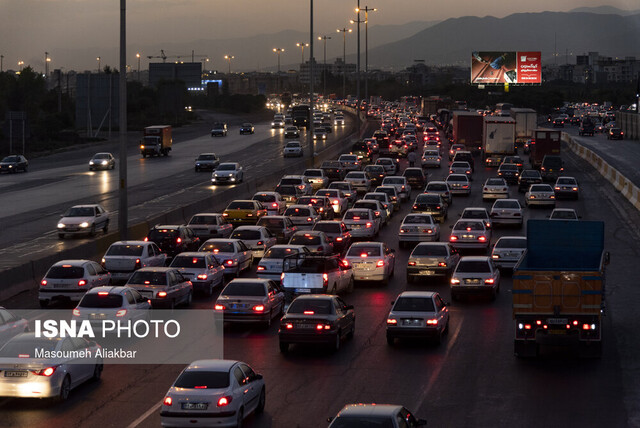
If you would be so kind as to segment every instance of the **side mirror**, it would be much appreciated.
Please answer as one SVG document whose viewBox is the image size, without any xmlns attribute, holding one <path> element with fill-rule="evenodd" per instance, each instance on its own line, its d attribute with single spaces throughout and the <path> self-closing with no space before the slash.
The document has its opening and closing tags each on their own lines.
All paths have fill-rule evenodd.
<svg viewBox="0 0 640 428">
<path fill-rule="evenodd" d="M 260 374 L 256 374 L 254 378 L 256 380 L 262 380 L 263 378 L 264 377 Z"/>
</svg>

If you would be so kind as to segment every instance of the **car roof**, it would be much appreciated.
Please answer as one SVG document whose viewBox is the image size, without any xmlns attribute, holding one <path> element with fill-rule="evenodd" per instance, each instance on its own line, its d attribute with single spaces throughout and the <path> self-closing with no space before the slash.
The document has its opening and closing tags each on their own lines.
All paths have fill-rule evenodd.
<svg viewBox="0 0 640 428">
<path fill-rule="evenodd" d="M 75 205 L 70 208 L 81 208 L 92 207 L 96 207 L 101 206 L 98 204 L 83 204 L 79 205 Z"/>
<path fill-rule="evenodd" d="M 222 216 L 222 214 L 220 213 L 215 213 L 204 212 L 200 213 L 194 214 L 194 216 Z"/>
<path fill-rule="evenodd" d="M 99 287 L 95 287 L 91 289 L 88 290 L 86 294 L 96 294 L 100 292 L 107 292 L 111 294 L 123 295 L 125 290 L 135 290 L 134 288 L 126 286 L 103 286 Z"/>
<path fill-rule="evenodd" d="M 76 267 L 80 267 L 87 263 L 92 262 L 91 260 L 81 259 L 70 259 L 68 260 L 62 260 L 55 263 L 51 266 L 70 265 Z"/>
<path fill-rule="evenodd" d="M 206 371 L 210 370 L 225 371 L 227 372 L 231 370 L 232 367 L 241 362 L 233 360 L 198 360 L 191 363 L 186 369 L 192 371 L 199 370 Z"/>
<path fill-rule="evenodd" d="M 207 243 L 227 242 L 233 242 L 237 243 L 242 241 L 240 239 L 230 238 L 211 238 L 204 242 L 203 245 Z"/>
<path fill-rule="evenodd" d="M 498 239 L 498 241 L 499 241 L 503 239 L 512 239 L 527 240 L 527 237 L 525 236 L 503 236 Z"/>
<path fill-rule="evenodd" d="M 203 257 L 212 253 L 205 251 L 200 252 L 192 251 L 190 252 L 182 252 L 176 255 L 177 258 L 177 256 L 196 257 Z"/>
<path fill-rule="evenodd" d="M 117 241 L 112 243 L 111 246 L 116 245 L 150 245 L 154 242 L 148 241 L 144 241 L 132 240 L 130 241 Z"/>
<path fill-rule="evenodd" d="M 370 246 L 375 245 L 382 246 L 383 244 L 383 242 L 375 241 L 357 241 L 359 242 L 354 242 L 351 246 L 351 247 Z"/>
<path fill-rule="evenodd" d="M 176 270 L 176 268 L 174 267 L 144 267 L 139 269 L 135 272 L 142 272 L 140 271 L 149 272 L 156 272 L 163 273 L 172 270 Z"/>
<path fill-rule="evenodd" d="M 477 261 L 483 262 L 487 262 L 491 260 L 490 257 L 484 256 L 464 256 L 462 257 L 461 257 L 460 261 L 466 261 L 479 262 Z"/>
<path fill-rule="evenodd" d="M 400 297 L 421 297 L 430 298 L 434 297 L 437 293 L 438 292 L 432 291 L 404 291 L 397 296 Z"/>
<path fill-rule="evenodd" d="M 351 417 L 356 416 L 392 416 L 402 409 L 402 406 L 398 405 L 376 404 L 348 404 L 339 412 L 337 416 L 347 416 Z"/>
<path fill-rule="evenodd" d="M 238 227 L 234 229 L 234 232 L 238 230 L 246 230 L 261 231 L 265 229 L 265 227 L 264 226 L 250 225 L 241 225 L 243 226 L 238 226 Z"/>
</svg>

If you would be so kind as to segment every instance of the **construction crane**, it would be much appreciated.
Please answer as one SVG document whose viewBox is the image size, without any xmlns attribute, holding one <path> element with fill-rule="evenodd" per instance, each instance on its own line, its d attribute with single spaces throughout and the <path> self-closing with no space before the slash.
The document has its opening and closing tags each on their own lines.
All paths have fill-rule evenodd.
<svg viewBox="0 0 640 428">
<path fill-rule="evenodd" d="M 161 55 L 159 56 L 147 56 L 148 59 L 161 58 L 163 63 L 169 58 L 176 58 L 174 59 L 179 60 L 182 58 L 186 58 L 191 57 L 193 63 L 194 61 L 195 63 L 195 58 L 203 59 L 208 58 L 208 55 L 195 54 L 193 50 L 191 54 L 181 55 L 177 55 L 167 56 L 164 51 L 165 50 L 161 50 Z"/>
<path fill-rule="evenodd" d="M 164 52 L 164 50 L 160 50 L 161 54 L 160 56 L 147 56 L 148 59 L 161 58 L 162 58 L 164 64 L 164 62 L 166 62 L 167 57 Z"/>
</svg>

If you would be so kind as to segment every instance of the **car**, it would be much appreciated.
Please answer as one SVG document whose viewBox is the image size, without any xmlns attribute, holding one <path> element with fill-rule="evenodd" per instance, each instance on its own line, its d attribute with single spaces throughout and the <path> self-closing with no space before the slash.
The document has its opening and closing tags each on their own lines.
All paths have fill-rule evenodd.
<svg viewBox="0 0 640 428">
<path fill-rule="evenodd" d="M 467 176 L 471 182 L 472 179 L 472 171 L 471 167 L 469 163 L 465 161 L 455 161 L 450 164 L 449 170 L 449 174 L 463 174 Z"/>
<path fill-rule="evenodd" d="M 334 125 L 338 126 L 342 126 L 346 123 L 345 122 L 344 116 L 340 115 L 336 115 L 334 118 Z"/>
<path fill-rule="evenodd" d="M 375 199 L 360 199 L 354 204 L 352 208 L 359 208 L 370 209 L 374 212 L 375 218 L 380 222 L 380 227 L 384 227 L 389 221 L 388 212 L 384 207 L 381 202 Z"/>
<path fill-rule="evenodd" d="M 143 267 L 154 266 L 164 266 L 166 262 L 167 257 L 154 242 L 142 241 L 117 241 L 111 244 L 102 258 L 101 263 L 102 267 L 111 273 L 111 281 L 115 283 L 119 281 L 126 282 L 130 276 L 134 271 Z"/>
<path fill-rule="evenodd" d="M 533 184 L 525 194 L 525 202 L 527 206 L 550 206 L 555 207 L 556 203 L 556 199 L 554 189 L 548 184 Z"/>
<path fill-rule="evenodd" d="M 353 144 L 351 148 L 350 153 L 358 156 L 362 163 L 369 163 L 372 155 L 372 151 L 366 142 L 362 141 L 358 141 Z"/>
<path fill-rule="evenodd" d="M 577 214 L 575 210 L 570 208 L 554 208 L 551 213 L 548 217 L 551 220 L 565 220 L 576 221 L 582 218 Z"/>
<path fill-rule="evenodd" d="M 466 207 L 460 215 L 460 219 L 479 219 L 484 221 L 486 227 L 489 229 L 492 227 L 492 222 L 489 213 L 486 208 L 482 207 Z"/>
<path fill-rule="evenodd" d="M 288 353 L 291 344 L 322 344 L 329 345 L 336 351 L 340 348 L 342 340 L 353 338 L 355 327 L 355 315 L 353 306 L 347 304 L 336 295 L 311 294 L 296 297 L 289 306 L 285 314 L 280 321 L 279 336 L 279 348 L 282 353 Z"/>
<path fill-rule="evenodd" d="M 503 163 L 499 166 L 497 173 L 499 177 L 505 179 L 506 183 L 514 184 L 518 183 L 518 178 L 520 173 L 517 164 Z"/>
<path fill-rule="evenodd" d="M 239 133 L 240 135 L 247 134 L 254 134 L 255 130 L 255 129 L 252 123 L 250 123 L 246 122 L 241 125 L 239 129 Z"/>
<path fill-rule="evenodd" d="M 84 205 L 76 205 L 71 207 L 63 214 L 57 224 L 57 229 L 58 237 L 62 239 L 69 234 L 87 234 L 93 238 L 98 230 L 102 230 L 104 234 L 108 233 L 109 221 L 109 213 L 99 204 L 86 204 Z"/>
<path fill-rule="evenodd" d="M 252 278 L 243 278 L 230 281 L 221 292 L 214 305 L 214 310 L 222 314 L 225 323 L 260 323 L 269 328 L 274 317 L 279 319 L 284 313 L 285 305 L 285 293 L 278 283 L 270 279 Z"/>
<path fill-rule="evenodd" d="M 457 162 L 461 161 L 464 162 L 468 162 L 471 168 L 472 172 L 474 171 L 475 167 L 475 163 L 472 152 L 468 150 L 459 150 L 455 152 L 453 157 L 452 162 Z"/>
<path fill-rule="evenodd" d="M 296 126 L 289 126 L 285 128 L 284 137 L 287 138 L 300 138 L 300 132 L 298 127 Z"/>
<path fill-rule="evenodd" d="M 160 416 L 162 427 L 183 426 L 187 421 L 198 426 L 209 425 L 215 421 L 216 426 L 225 427 L 238 427 L 242 426 L 247 415 L 254 412 L 259 413 L 264 412 L 266 391 L 264 379 L 248 365 L 240 361 L 222 360 L 199 360 L 193 362 L 182 371 L 170 388 L 162 401 Z"/>
<path fill-rule="evenodd" d="M 240 239 L 231 239 L 213 238 L 204 242 L 198 250 L 200 252 L 211 252 L 214 256 L 225 268 L 224 273 L 225 276 L 239 276 L 242 271 L 250 269 L 253 263 L 253 253 Z"/>
<path fill-rule="evenodd" d="M 215 122 L 213 126 L 211 132 L 211 137 L 223 136 L 223 137 L 227 136 L 228 131 L 228 127 L 226 123 L 222 122 Z"/>
<path fill-rule="evenodd" d="M 363 141 L 367 146 L 371 152 L 371 153 L 375 154 L 379 153 L 380 149 L 380 146 L 377 140 L 373 138 L 367 138 L 363 139 Z"/>
<path fill-rule="evenodd" d="M 1 306 L 0 307 L 0 349 L 9 340 L 19 334 L 25 332 L 29 332 L 29 325 L 27 320 Z"/>
<path fill-rule="evenodd" d="M 291 141 L 287 143 L 286 144 L 283 150 L 283 155 L 285 158 L 288 157 L 300 157 L 304 156 L 304 153 L 303 148 L 300 142 L 298 141 Z"/>
<path fill-rule="evenodd" d="M 405 177 L 408 183 L 412 189 L 414 188 L 419 189 L 424 187 L 427 181 L 427 176 L 420 167 L 407 167 L 403 173 L 403 177 Z"/>
<path fill-rule="evenodd" d="M 378 281 L 387 286 L 390 278 L 395 274 L 395 250 L 391 249 L 384 242 L 367 242 L 355 242 L 348 249 L 344 258 L 352 267 L 355 281 Z"/>
<path fill-rule="evenodd" d="M 402 176 L 388 176 L 383 179 L 382 186 L 394 186 L 397 191 L 401 201 L 405 201 L 409 199 L 412 189 L 411 185 L 408 182 L 407 178 Z"/>
<path fill-rule="evenodd" d="M 465 249 L 481 249 L 488 250 L 491 245 L 491 238 L 492 236 L 491 229 L 487 228 L 484 220 L 480 219 L 460 219 L 453 225 L 449 240 L 452 247 L 458 250 Z"/>
<path fill-rule="evenodd" d="M 91 326 L 94 331 L 102 331 L 103 320 L 109 320 L 126 324 L 149 319 L 151 306 L 149 299 L 141 295 L 136 289 L 125 286 L 106 286 L 104 287 L 97 287 L 90 290 L 84 295 L 72 313 L 75 319 L 81 321 L 88 320 Z"/>
<path fill-rule="evenodd" d="M 188 251 L 195 251 L 200 245 L 200 238 L 188 227 L 184 225 L 156 225 L 150 229 L 144 240 L 146 241 L 153 242 L 170 258 L 181 252 Z"/>
<path fill-rule="evenodd" d="M 186 279 L 192 282 L 194 291 L 200 291 L 209 296 L 213 295 L 214 288 L 224 285 L 224 268 L 212 254 L 208 252 L 183 252 L 174 257 L 169 267 L 176 268 L 182 275 Z"/>
<path fill-rule="evenodd" d="M 298 260 L 302 260 L 305 255 L 311 255 L 311 252 L 303 245 L 278 244 L 269 248 L 265 254 L 258 263 L 257 268 L 257 277 L 263 279 L 269 279 L 280 283 L 282 273 L 284 268 L 284 262 L 286 258 L 294 257 Z"/>
<path fill-rule="evenodd" d="M 509 188 L 507 183 L 504 178 L 494 178 L 488 178 L 483 185 L 482 196 L 483 202 L 491 199 L 509 199 Z"/>
<path fill-rule="evenodd" d="M 356 191 L 350 182 L 346 181 L 334 181 L 329 185 L 328 189 L 338 189 L 342 191 L 344 195 L 347 199 L 350 204 L 354 204 L 358 196 Z"/>
<path fill-rule="evenodd" d="M 300 189 L 297 185 L 285 185 L 279 184 L 274 189 L 276 193 L 280 194 L 285 203 L 287 207 L 296 204 L 298 199 L 304 195 L 304 190 Z"/>
<path fill-rule="evenodd" d="M 313 140 L 318 140 L 323 141 L 327 139 L 328 137 L 328 133 L 324 127 L 320 126 L 316 126 L 313 131 Z"/>
<path fill-rule="evenodd" d="M 388 194 L 383 192 L 369 192 L 364 195 L 362 199 L 365 200 L 376 200 L 380 202 L 383 208 L 386 212 L 387 222 L 389 218 L 390 219 L 394 211 L 394 207 L 392 202 Z"/>
<path fill-rule="evenodd" d="M 500 272 L 489 257 L 481 256 L 464 256 L 459 261 L 455 268 L 450 280 L 450 287 L 452 300 L 459 300 L 463 294 L 489 294 L 493 301 L 499 291 L 500 281 Z"/>
<path fill-rule="evenodd" d="M 514 155 L 510 155 L 512 156 L 507 156 L 503 159 L 503 163 L 506 164 L 514 164 L 518 167 L 518 171 L 521 172 L 522 171 L 524 166 L 524 162 L 520 156 Z"/>
<path fill-rule="evenodd" d="M 264 254 L 266 250 L 277 243 L 277 239 L 275 235 L 264 226 L 252 225 L 238 226 L 233 232 L 231 236 L 232 239 L 240 239 L 252 252 L 254 260 L 261 258 Z"/>
<path fill-rule="evenodd" d="M 542 177 L 539 171 L 535 170 L 523 170 L 520 175 L 518 179 L 518 192 L 524 192 L 529 189 L 530 185 L 535 184 L 539 184 L 543 183 Z"/>
<path fill-rule="evenodd" d="M 342 215 L 347 208 L 349 204 L 348 200 L 342 191 L 338 189 L 320 189 L 316 192 L 315 196 L 319 198 L 328 198 L 335 215 Z"/>
<path fill-rule="evenodd" d="M 127 282 L 125 286 L 136 289 L 143 297 L 149 299 L 153 309 L 163 307 L 173 309 L 178 305 L 183 304 L 187 307 L 191 305 L 193 293 L 193 283 L 181 273 L 180 270 L 172 267 L 147 267 L 140 269 L 133 273 Z"/>
<path fill-rule="evenodd" d="M 325 175 L 329 181 L 340 181 L 345 177 L 347 172 L 340 161 L 336 160 L 332 160 L 328 161 L 324 161 L 322 164 L 320 169 L 322 169 Z"/>
<path fill-rule="evenodd" d="M 398 167 L 397 162 L 392 159 L 392 158 L 385 157 L 381 157 L 376 160 L 375 164 L 383 166 L 385 170 L 387 175 L 395 175 L 398 171 Z"/>
<path fill-rule="evenodd" d="M 406 274 L 407 283 L 413 282 L 417 279 L 426 278 L 449 278 L 460 257 L 459 252 L 448 243 L 440 242 L 420 242 L 413 250 L 409 256 L 407 263 Z"/>
<path fill-rule="evenodd" d="M 5 397 L 42 399 L 47 398 L 56 398 L 58 402 L 68 399 L 71 390 L 90 380 L 99 380 L 101 376 L 103 367 L 102 359 L 98 355 L 101 346 L 84 338 L 60 337 L 49 338 L 42 336 L 38 338 L 34 332 L 25 332 L 17 335 L 8 341 L 0 350 L 0 371 L 3 375 L 0 379 L 0 396 Z M 57 358 L 38 358 L 35 354 L 35 349 L 49 350 Z M 75 353 L 68 351 L 86 351 L 89 356 L 79 365 Z M 19 357 L 20 364 L 15 363 Z"/>
<path fill-rule="evenodd" d="M 232 184 L 239 183 L 243 182 L 244 177 L 244 173 L 243 168 L 239 163 L 235 162 L 226 162 L 218 165 L 218 166 L 212 174 L 211 181 L 213 185 L 224 184 Z"/>
<path fill-rule="evenodd" d="M 527 238 L 523 236 L 503 236 L 496 241 L 491 253 L 491 258 L 495 266 L 499 269 L 512 269 L 517 263 L 519 261 L 526 250 Z"/>
<path fill-rule="evenodd" d="M 564 170 L 563 166 L 564 162 L 563 162 L 561 157 L 557 155 L 544 155 L 540 169 L 541 175 L 544 181 L 552 181 L 557 179 L 561 175 Z"/>
<path fill-rule="evenodd" d="M 446 219 L 448 215 L 448 205 L 443 201 L 441 196 L 437 194 L 423 193 L 417 196 L 412 206 L 411 212 L 414 213 L 428 214 L 433 216 L 434 220 L 442 224 Z"/>
<path fill-rule="evenodd" d="M 283 215 L 289 218 L 294 225 L 299 229 L 311 229 L 315 223 L 321 219 L 321 215 L 316 211 L 315 207 L 308 205 L 296 204 L 288 207 Z"/>
<path fill-rule="evenodd" d="M 306 169 L 302 175 L 307 178 L 311 184 L 313 192 L 321 188 L 326 188 L 329 184 L 329 179 L 324 173 L 323 169 Z"/>
<path fill-rule="evenodd" d="M 400 207 L 400 201 L 398 193 L 395 186 L 379 186 L 375 188 L 374 193 L 385 193 L 388 197 L 393 206 L 393 211 L 398 211 Z"/>
<path fill-rule="evenodd" d="M 573 177 L 566 176 L 562 176 L 557 178 L 554 187 L 554 192 L 557 199 L 562 198 L 566 198 L 579 199 L 579 186 L 577 180 Z"/>
<path fill-rule="evenodd" d="M 96 154 L 89 160 L 89 170 L 91 171 L 99 169 L 111 170 L 115 169 L 116 162 L 114 157 L 111 153 L 105 152 L 101 152 Z"/>
<path fill-rule="evenodd" d="M 287 244 L 292 245 L 300 245 L 304 246 L 314 255 L 332 255 L 334 252 L 334 247 L 332 241 L 324 232 L 317 230 L 309 230 L 301 231 L 295 232 Z"/>
<path fill-rule="evenodd" d="M 58 261 L 51 266 L 40 282 L 39 286 L 38 297 L 39 303 L 41 308 L 47 308 L 52 301 L 71 301 L 78 302 L 87 291 L 92 288 L 109 285 L 111 282 L 111 274 L 99 264 L 90 260 L 76 259 Z"/>
<path fill-rule="evenodd" d="M 343 167 L 347 172 L 354 171 L 358 171 L 361 169 L 362 163 L 358 156 L 354 154 L 342 154 L 338 159 L 341 163 Z"/>
<path fill-rule="evenodd" d="M 612 140 L 623 140 L 624 136 L 624 132 L 619 128 L 615 127 L 611 127 L 607 132 L 607 139 Z"/>
<path fill-rule="evenodd" d="M 371 180 L 366 172 L 362 171 L 350 171 L 345 177 L 344 181 L 350 183 L 353 188 L 356 192 L 365 193 L 370 191 L 372 184 Z"/>
<path fill-rule="evenodd" d="M 255 225 L 261 217 L 267 215 L 267 210 L 262 202 L 255 200 L 233 200 L 227 207 L 222 214 L 226 221 L 235 226 L 240 225 Z"/>
<path fill-rule="evenodd" d="M 557 127 L 564 127 L 564 120 L 561 118 L 558 117 L 553 119 L 552 124 L 554 128 Z"/>
<path fill-rule="evenodd" d="M 222 213 L 198 213 L 193 215 L 187 225 L 197 237 L 199 237 L 201 241 L 206 239 L 222 237 L 223 238 L 228 238 L 233 230 L 233 226 L 229 223 L 226 220 Z"/>
<path fill-rule="evenodd" d="M 326 220 L 333 220 L 335 216 L 335 212 L 330 198 L 325 196 L 314 195 L 316 196 L 303 196 L 298 199 L 297 205 L 306 205 L 314 207 L 316 211 L 320 216 L 321 219 Z"/>
<path fill-rule="evenodd" d="M 294 225 L 289 217 L 282 215 L 268 215 L 260 218 L 257 223 L 257 226 L 261 226 L 267 228 L 276 238 L 276 243 L 280 244 L 287 243 L 293 234 L 299 229 Z"/>
<path fill-rule="evenodd" d="M 5 172 L 10 173 L 14 173 L 22 171 L 27 172 L 29 164 L 27 159 L 22 155 L 10 155 L 3 158 L 0 162 L 0 173 Z"/>
<path fill-rule="evenodd" d="M 195 173 L 204 170 L 209 170 L 213 171 L 217 169 L 220 163 L 220 159 L 218 157 L 215 153 L 201 153 L 195 161 Z"/>
<path fill-rule="evenodd" d="M 416 419 L 412 413 L 404 407 L 400 405 L 377 404 L 367 404 L 359 403 L 345 405 L 335 418 L 329 418 L 330 423 L 329 428 L 377 427 L 394 428 L 414 428 L 427 425 L 427 421 L 422 419 Z"/>
<path fill-rule="evenodd" d="M 344 223 L 342 221 L 336 220 L 328 221 L 329 220 L 318 221 L 313 227 L 313 231 L 323 231 L 331 241 L 333 245 L 333 251 L 338 254 L 344 254 L 351 244 L 352 242 L 352 238 L 351 234 Z"/>
<path fill-rule="evenodd" d="M 466 174 L 449 174 L 446 179 L 445 182 L 449 185 L 450 191 L 452 195 L 470 195 L 471 191 L 471 184 Z"/>
<path fill-rule="evenodd" d="M 285 128 L 285 120 L 282 118 L 274 118 L 274 119 L 271 123 L 271 128 L 274 129 L 281 129 Z"/>
<path fill-rule="evenodd" d="M 312 195 L 312 187 L 311 183 L 308 178 L 302 175 L 285 175 L 280 179 L 279 185 L 293 185 L 297 187 L 301 190 L 303 195 Z"/>
<path fill-rule="evenodd" d="M 428 149 L 430 150 L 424 150 L 423 154 L 421 158 L 421 166 L 424 168 L 431 167 L 440 168 L 441 166 L 442 158 L 440 154 L 439 150 Z"/>
<path fill-rule="evenodd" d="M 286 208 L 286 202 L 282 196 L 277 192 L 266 191 L 262 191 L 254 194 L 252 198 L 254 200 L 260 201 L 267 210 L 267 215 L 282 215 Z"/>
<path fill-rule="evenodd" d="M 490 211 L 490 216 L 493 226 L 500 225 L 515 225 L 519 227 L 523 226 L 523 215 L 522 208 L 519 201 L 516 199 L 499 199 L 494 202 Z"/>
<path fill-rule="evenodd" d="M 368 208 L 356 209 L 353 208 L 346 211 L 342 221 L 350 232 L 353 238 L 375 238 L 380 230 L 380 219 L 376 217 L 374 211 Z"/>
<path fill-rule="evenodd" d="M 451 190 L 448 183 L 445 181 L 432 181 L 428 182 L 423 191 L 423 193 L 430 194 L 435 194 L 439 195 L 448 206 L 452 206 L 453 200 Z"/>
<path fill-rule="evenodd" d="M 431 215 L 427 214 L 414 214 L 416 213 L 406 215 L 401 224 L 399 230 L 398 238 L 400 248 L 404 247 L 407 243 L 412 244 L 419 242 L 430 241 L 439 241 L 440 237 L 440 227 Z"/>
<path fill-rule="evenodd" d="M 449 151 L 449 160 L 451 161 L 454 157 L 457 152 L 466 150 L 466 146 L 463 144 L 452 144 Z"/>
<path fill-rule="evenodd" d="M 437 292 L 429 291 L 404 291 L 392 303 L 392 307 L 387 317 L 386 326 L 386 336 L 388 345 L 393 346 L 396 339 L 409 339 L 420 340 L 429 339 L 440 345 L 449 323 L 449 313 L 447 305 Z"/>
<path fill-rule="evenodd" d="M 390 155 L 399 158 L 403 158 L 407 157 L 409 150 L 409 146 L 404 140 L 400 139 L 393 139 L 389 145 L 389 149 Z"/>
</svg>

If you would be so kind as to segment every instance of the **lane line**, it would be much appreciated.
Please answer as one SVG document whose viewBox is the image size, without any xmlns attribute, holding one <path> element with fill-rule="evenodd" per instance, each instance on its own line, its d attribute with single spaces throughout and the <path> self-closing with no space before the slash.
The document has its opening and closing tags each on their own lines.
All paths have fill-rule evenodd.
<svg viewBox="0 0 640 428">
<path fill-rule="evenodd" d="M 127 428 L 134 428 L 138 426 L 151 415 L 155 412 L 161 407 L 162 403 L 162 401 L 160 401 L 135 420 L 129 425 L 128 424 Z"/>
</svg>

